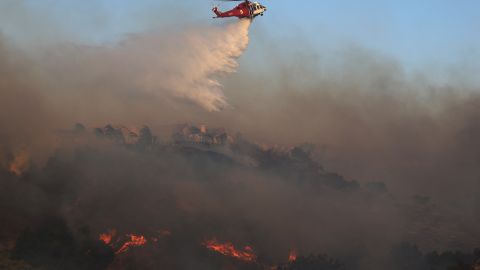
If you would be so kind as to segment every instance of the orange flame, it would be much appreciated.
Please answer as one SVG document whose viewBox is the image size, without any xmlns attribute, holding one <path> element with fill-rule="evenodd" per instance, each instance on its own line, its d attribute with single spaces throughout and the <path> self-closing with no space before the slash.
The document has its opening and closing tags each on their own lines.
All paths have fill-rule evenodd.
<svg viewBox="0 0 480 270">
<path fill-rule="evenodd" d="M 141 246 L 145 245 L 147 242 L 146 238 L 144 236 L 140 235 L 139 236 L 131 234 L 130 236 L 129 234 L 130 240 L 126 242 L 125 242 L 121 248 L 115 253 L 118 254 L 119 254 L 124 252 L 128 250 L 130 247 Z"/>
<path fill-rule="evenodd" d="M 27 151 L 25 150 L 21 150 L 14 154 L 14 158 L 13 159 L 8 165 L 8 169 L 9 171 L 17 176 L 21 176 L 25 170 L 26 171 L 28 169 L 30 157 Z"/>
<path fill-rule="evenodd" d="M 289 262 L 293 262 L 296 261 L 297 257 L 297 253 L 295 249 L 294 249 L 292 250 L 291 250 L 289 254 L 289 258 L 288 260 Z"/>
<path fill-rule="evenodd" d="M 223 255 L 231 257 L 247 262 L 254 262 L 257 258 L 253 251 L 253 249 L 249 246 L 245 246 L 243 250 L 237 250 L 232 243 L 229 242 L 223 243 L 218 242 L 215 238 L 211 240 L 205 241 L 204 245 L 209 249 L 219 253 Z"/>
<path fill-rule="evenodd" d="M 116 230 L 114 229 L 112 230 L 110 230 L 106 233 L 100 234 L 99 236 L 99 240 L 103 241 L 106 245 L 109 245 L 112 241 L 113 238 L 116 234 Z"/>
</svg>

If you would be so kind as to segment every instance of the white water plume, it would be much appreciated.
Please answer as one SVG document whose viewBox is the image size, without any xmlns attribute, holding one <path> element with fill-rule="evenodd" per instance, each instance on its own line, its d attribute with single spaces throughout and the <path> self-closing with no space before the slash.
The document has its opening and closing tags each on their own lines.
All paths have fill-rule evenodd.
<svg viewBox="0 0 480 270">
<path fill-rule="evenodd" d="M 218 75 L 227 74 L 235 72 L 238 65 L 237 60 L 247 47 L 249 40 L 248 33 L 251 20 L 239 20 L 226 26 L 212 27 L 197 27 L 183 31 L 178 34 L 169 35 L 153 33 L 149 33 L 133 36 L 113 48 L 101 49 L 100 54 L 95 53 L 92 61 L 98 64 L 111 63 L 103 71 L 117 72 L 119 77 L 133 83 L 132 88 L 153 94 L 165 92 L 172 97 L 189 100 L 209 111 L 218 111 L 228 105 L 226 98 L 223 93 L 222 86 L 218 80 Z"/>
</svg>

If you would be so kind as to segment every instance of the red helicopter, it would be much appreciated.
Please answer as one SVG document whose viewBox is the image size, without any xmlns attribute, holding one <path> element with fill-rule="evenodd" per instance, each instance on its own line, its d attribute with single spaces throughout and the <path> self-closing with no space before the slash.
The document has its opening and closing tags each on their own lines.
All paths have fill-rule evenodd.
<svg viewBox="0 0 480 270">
<path fill-rule="evenodd" d="M 224 12 L 220 12 L 216 6 L 212 10 L 217 16 L 212 18 L 238 17 L 239 18 L 248 18 L 252 19 L 259 15 L 263 16 L 263 14 L 267 9 L 266 7 L 257 2 L 253 2 L 246 0 L 218 0 L 228 2 L 233 1 L 244 1 L 231 10 Z"/>
</svg>

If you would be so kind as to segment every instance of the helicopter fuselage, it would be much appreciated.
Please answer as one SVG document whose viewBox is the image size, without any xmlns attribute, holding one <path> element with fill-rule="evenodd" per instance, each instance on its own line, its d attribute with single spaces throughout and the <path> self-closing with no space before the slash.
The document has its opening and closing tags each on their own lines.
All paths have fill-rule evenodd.
<svg viewBox="0 0 480 270">
<path fill-rule="evenodd" d="M 214 7 L 212 11 L 216 14 L 216 18 L 236 17 L 241 18 L 253 18 L 259 15 L 263 16 L 263 14 L 267 9 L 266 7 L 257 2 L 255 2 L 245 1 L 237 6 L 231 10 L 224 12 L 220 12 L 217 7 Z"/>
</svg>

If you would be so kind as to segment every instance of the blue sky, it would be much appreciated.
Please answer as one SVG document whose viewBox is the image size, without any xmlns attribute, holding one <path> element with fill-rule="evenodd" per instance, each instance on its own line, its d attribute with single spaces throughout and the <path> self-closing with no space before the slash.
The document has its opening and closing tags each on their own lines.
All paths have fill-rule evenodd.
<svg viewBox="0 0 480 270">
<path fill-rule="evenodd" d="M 424 0 L 420 1 L 406 0 L 339 0 L 305 1 L 266 0 L 262 3 L 269 8 L 266 16 L 259 18 L 252 27 L 252 50 L 260 49 L 255 43 L 255 37 L 268 38 L 270 43 L 280 47 L 293 47 L 307 43 L 318 50 L 337 48 L 350 45 L 359 46 L 374 50 L 396 58 L 406 66 L 415 68 L 427 65 L 448 65 L 467 62 L 473 65 L 480 62 L 480 0 Z M 215 24 L 222 23 L 211 19 L 212 0 L 89 0 L 2 0 L 0 8 L 3 12 L 0 21 L 1 30 L 8 35 L 30 40 L 28 37 L 39 38 L 45 36 L 53 37 L 57 35 L 67 36 L 86 43 L 99 43 L 115 41 L 126 34 L 179 24 Z M 22 14 L 5 18 L 4 13 L 14 6 Z M 234 3 L 220 3 L 220 9 L 226 9 L 235 5 Z M 43 24 L 45 29 L 38 30 Z"/>
</svg>

